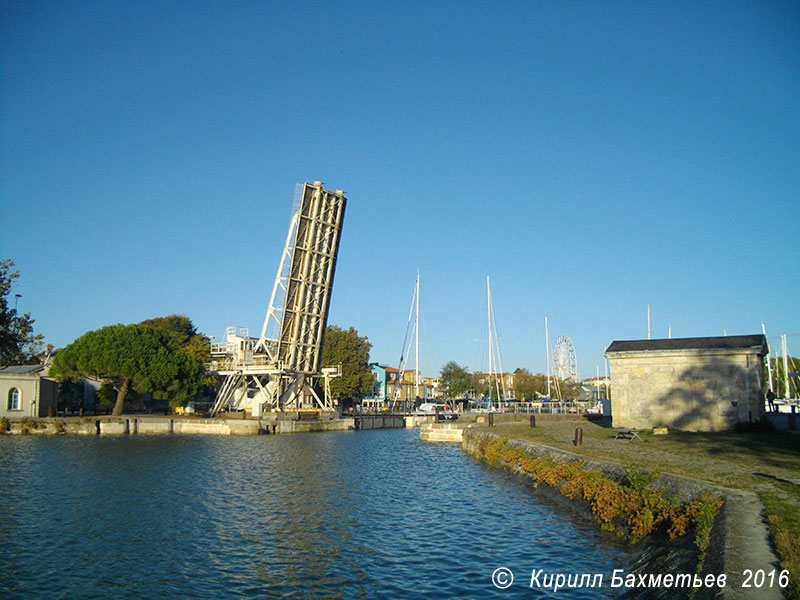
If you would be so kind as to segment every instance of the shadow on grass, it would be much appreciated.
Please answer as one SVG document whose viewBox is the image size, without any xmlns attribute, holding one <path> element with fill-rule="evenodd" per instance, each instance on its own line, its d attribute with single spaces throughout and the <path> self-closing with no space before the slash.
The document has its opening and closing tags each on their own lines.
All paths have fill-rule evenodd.
<svg viewBox="0 0 800 600">
<path fill-rule="evenodd" d="M 787 469 L 800 471 L 800 437 L 785 432 L 775 431 L 768 433 L 743 433 L 731 432 L 699 433 L 671 431 L 669 445 L 675 444 L 692 453 L 703 453 L 720 458 L 728 458 L 741 463 L 762 464 Z"/>
<path fill-rule="evenodd" d="M 790 485 L 797 485 L 793 482 L 773 475 L 757 472 L 754 472 L 753 475 L 759 477 L 765 478 L 774 481 Z"/>
</svg>

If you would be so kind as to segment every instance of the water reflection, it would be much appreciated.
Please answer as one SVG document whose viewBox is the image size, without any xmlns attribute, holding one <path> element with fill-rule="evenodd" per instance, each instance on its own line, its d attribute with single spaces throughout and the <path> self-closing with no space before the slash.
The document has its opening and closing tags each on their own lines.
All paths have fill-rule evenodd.
<svg viewBox="0 0 800 600">
<path fill-rule="evenodd" d="M 421 444 L 415 429 L 285 436 L 237 437 L 187 436 L 47 437 L 0 436 L 0 556 L 0 597 L 62 597 L 133 598 L 142 596 L 191 598 L 220 597 L 356 598 L 424 596 L 435 598 L 474 597 L 531 597 L 526 580 L 505 591 L 494 590 L 489 577 L 501 564 L 529 574 L 533 567 L 565 572 L 610 572 L 633 562 L 624 547 L 586 527 L 582 521 L 530 493 L 524 483 L 476 463 L 456 446 Z M 599 597 L 596 589 L 582 597 Z"/>
</svg>

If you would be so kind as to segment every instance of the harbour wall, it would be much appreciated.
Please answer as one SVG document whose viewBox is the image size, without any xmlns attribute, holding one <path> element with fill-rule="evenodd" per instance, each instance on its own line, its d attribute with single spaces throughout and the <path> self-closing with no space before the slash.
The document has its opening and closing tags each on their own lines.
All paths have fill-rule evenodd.
<svg viewBox="0 0 800 600">
<path fill-rule="evenodd" d="M 194 416 L 165 415 L 139 415 L 29 418 L 8 420 L 8 434 L 132 435 L 141 434 L 178 434 L 241 435 L 275 434 L 420 427 L 422 441 L 461 442 L 461 430 L 472 425 L 486 423 L 491 419 L 495 424 L 528 422 L 532 418 L 542 421 L 549 420 L 578 420 L 583 418 L 577 415 L 544 415 L 468 413 L 460 414 L 458 421 L 435 424 L 435 415 L 358 414 L 341 418 L 335 413 L 326 413 L 315 415 L 288 413 L 263 415 L 261 419 L 244 419 L 242 413 L 232 413 L 212 418 L 205 419 Z"/>
<path fill-rule="evenodd" d="M 781 569 L 779 561 L 772 548 L 760 500 L 755 493 L 744 490 L 724 488 L 706 481 L 663 472 L 649 485 L 655 489 L 662 488 L 662 495 L 688 502 L 706 492 L 712 492 L 724 501 L 710 534 L 710 543 L 703 566 L 702 575 L 727 575 L 726 588 L 698 588 L 693 600 L 709 598 L 778 600 L 784 597 L 779 588 L 746 589 L 741 587 L 745 571 Z M 639 574 L 678 573 L 693 573 L 697 564 L 698 552 L 687 535 L 672 542 L 664 535 L 647 538 L 641 542 L 642 556 L 633 571 Z M 615 481 L 626 482 L 628 477 L 625 467 L 618 463 L 593 458 L 521 439 L 510 439 L 507 445 L 520 448 L 534 457 L 549 457 L 558 462 L 583 461 L 582 469 L 601 472 Z M 543 483 L 535 489 L 551 499 L 586 516 L 587 521 L 595 521 L 590 505 L 581 498 L 572 500 L 561 494 L 559 489 Z M 492 440 L 500 437 L 482 428 L 464 428 L 461 445 L 465 452 L 476 458 L 482 457 L 479 444 L 488 437 Z M 648 598 L 675 598 L 676 589 L 645 589 L 635 590 L 625 597 Z M 513 470 L 519 477 L 532 478 L 529 474 L 500 460 L 497 466 Z"/>
<path fill-rule="evenodd" d="M 434 423 L 432 422 L 420 424 L 420 440 L 424 442 L 462 442 L 463 438 L 463 433 L 465 429 L 473 427 L 473 424 L 461 423 L 457 422 Z"/>
<path fill-rule="evenodd" d="M 515 423 L 519 424 L 524 423 L 535 427 L 535 422 L 574 421 L 584 421 L 583 415 L 569 414 L 552 414 L 532 415 L 517 413 L 468 413 L 461 416 L 457 421 L 436 423 L 433 419 L 420 424 L 420 440 L 424 442 L 441 442 L 462 443 L 464 431 L 473 427 L 491 422 L 492 425 L 508 424 Z"/>
<path fill-rule="evenodd" d="M 245 419 L 238 417 L 205 419 L 195 417 L 134 415 L 113 416 L 48 418 L 9 420 L 7 433 L 41 435 L 49 434 L 104 435 L 169 434 L 246 435 L 298 433 L 325 431 L 367 430 L 406 427 L 406 417 L 399 415 L 383 415 L 379 414 L 340 418 L 336 415 L 321 415 L 316 418 L 305 418 L 295 415 L 265 416 L 260 419 Z"/>
</svg>

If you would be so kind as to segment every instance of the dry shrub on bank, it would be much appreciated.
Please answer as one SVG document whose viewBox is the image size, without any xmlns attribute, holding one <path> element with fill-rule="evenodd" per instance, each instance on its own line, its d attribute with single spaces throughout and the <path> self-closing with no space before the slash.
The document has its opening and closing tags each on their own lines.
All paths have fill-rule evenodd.
<svg viewBox="0 0 800 600">
<path fill-rule="evenodd" d="M 714 521 L 723 503 L 721 499 L 707 491 L 687 504 L 663 496 L 663 488 L 655 489 L 648 486 L 658 474 L 639 471 L 628 471 L 629 485 L 623 485 L 601 472 L 582 468 L 584 461 L 560 462 L 548 457 L 534 457 L 521 448 L 508 445 L 509 438 L 483 438 L 478 442 L 478 451 L 481 458 L 493 466 L 500 461 L 513 468 L 518 468 L 532 477 L 537 485 L 544 483 L 559 490 L 561 494 L 571 499 L 582 498 L 587 501 L 602 530 L 625 537 L 633 544 L 657 530 L 664 530 L 672 540 L 685 535 L 692 529 L 695 534 L 695 543 L 700 551 L 700 571 Z"/>
</svg>

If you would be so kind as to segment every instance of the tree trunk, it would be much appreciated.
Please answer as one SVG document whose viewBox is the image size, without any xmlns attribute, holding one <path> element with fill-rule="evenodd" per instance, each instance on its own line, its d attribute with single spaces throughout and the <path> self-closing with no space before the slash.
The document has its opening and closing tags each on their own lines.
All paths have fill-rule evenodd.
<svg viewBox="0 0 800 600">
<path fill-rule="evenodd" d="M 129 382 L 126 378 L 123 382 L 120 388 L 117 389 L 117 396 L 115 404 L 112 412 L 112 416 L 118 416 L 122 414 L 124 405 L 124 400 L 128 390 Z"/>
</svg>

